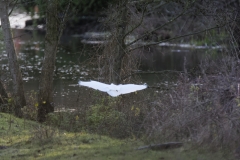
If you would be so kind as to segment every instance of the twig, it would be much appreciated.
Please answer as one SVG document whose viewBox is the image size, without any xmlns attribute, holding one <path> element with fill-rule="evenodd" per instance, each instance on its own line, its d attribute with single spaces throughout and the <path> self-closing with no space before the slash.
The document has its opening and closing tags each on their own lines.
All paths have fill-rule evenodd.
<svg viewBox="0 0 240 160">
<path fill-rule="evenodd" d="M 10 16 L 15 7 L 16 7 L 18 0 L 16 0 L 11 10 L 8 15 Z"/>
<path fill-rule="evenodd" d="M 129 77 L 130 77 L 136 74 L 160 74 L 168 72 L 181 73 L 183 72 L 179 71 L 169 70 L 165 70 L 163 71 L 145 71 L 141 72 L 143 71 L 139 72 L 134 72 L 130 74 L 125 76 L 125 77 L 122 78 L 122 81 L 128 78 Z"/>
<path fill-rule="evenodd" d="M 204 30 L 192 33 L 179 36 L 168 39 L 162 40 L 157 42 L 149 43 L 146 45 L 138 46 L 134 48 L 130 49 L 129 50 L 130 53 L 132 51 L 139 48 L 148 46 L 157 45 L 160 43 L 173 40 L 189 36 L 198 34 L 203 32 L 207 32 L 206 31 L 222 27 L 229 23 L 232 23 L 230 22 L 227 23 L 220 26 L 218 25 Z"/>
<path fill-rule="evenodd" d="M 145 34 L 144 34 L 138 38 L 127 45 L 128 46 L 130 46 L 138 41 L 143 38 L 150 33 L 151 33 L 162 28 L 167 25 L 173 22 L 185 13 L 186 9 L 184 11 L 178 15 L 167 22 L 160 26 L 152 30 Z"/>
</svg>

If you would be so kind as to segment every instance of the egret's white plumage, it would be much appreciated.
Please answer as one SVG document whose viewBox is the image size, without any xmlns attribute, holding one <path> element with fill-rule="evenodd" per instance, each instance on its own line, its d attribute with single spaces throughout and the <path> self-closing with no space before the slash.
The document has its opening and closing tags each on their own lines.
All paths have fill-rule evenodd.
<svg viewBox="0 0 240 160">
<path fill-rule="evenodd" d="M 126 94 L 147 88 L 147 85 L 143 84 L 145 85 L 126 84 L 124 85 L 121 84 L 119 85 L 111 84 L 106 84 L 99 82 L 95 81 L 91 81 L 87 82 L 79 81 L 79 85 L 89 87 L 103 92 L 107 92 L 110 96 L 115 97 L 116 97 L 122 94 Z"/>
</svg>

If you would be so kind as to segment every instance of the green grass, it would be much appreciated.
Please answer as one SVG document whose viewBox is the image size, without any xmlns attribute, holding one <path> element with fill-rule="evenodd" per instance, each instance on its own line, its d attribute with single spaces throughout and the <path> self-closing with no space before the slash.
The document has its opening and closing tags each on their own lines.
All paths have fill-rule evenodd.
<svg viewBox="0 0 240 160">
<path fill-rule="evenodd" d="M 230 157 L 226 158 L 220 151 L 212 153 L 206 150 L 198 151 L 200 150 L 193 150 L 188 147 L 165 151 L 139 150 L 135 149 L 145 144 L 137 140 L 125 139 L 123 140 L 115 139 L 105 136 L 90 134 L 82 132 L 73 133 L 46 126 L 30 121 L 20 119 L 8 114 L 0 113 L 0 146 L 7 147 L 4 149 L 0 149 L 0 159 L 3 160 L 14 159 L 25 160 L 34 160 L 32 159 L 41 160 L 61 160 L 70 159 L 77 160 L 81 159 L 92 160 L 160 160 L 217 160 L 231 159 Z"/>
</svg>

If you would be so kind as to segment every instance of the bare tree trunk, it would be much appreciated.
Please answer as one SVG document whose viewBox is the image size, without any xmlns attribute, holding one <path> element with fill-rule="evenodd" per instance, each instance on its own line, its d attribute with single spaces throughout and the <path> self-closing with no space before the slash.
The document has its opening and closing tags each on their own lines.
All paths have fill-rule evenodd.
<svg viewBox="0 0 240 160">
<path fill-rule="evenodd" d="M 6 91 L 4 85 L 0 79 L 0 112 L 9 112 L 10 111 L 8 105 L 7 106 L 8 102 L 8 96 Z"/>
<path fill-rule="evenodd" d="M 54 111 L 53 94 L 53 79 L 55 62 L 57 50 L 58 43 L 63 31 L 65 23 L 65 19 L 70 7 L 71 3 L 71 1 L 69 1 L 66 9 L 61 20 L 58 17 L 58 0 L 45 0 L 45 4 L 47 4 L 46 15 L 46 26 L 45 47 L 43 64 L 42 69 L 42 73 L 40 79 L 39 90 L 38 101 L 39 105 L 38 110 L 38 121 L 43 123 L 46 119 L 46 115 Z"/>
<path fill-rule="evenodd" d="M 112 79 L 114 84 L 119 84 L 121 81 L 121 76 L 122 62 L 124 57 L 126 53 L 125 36 L 127 24 L 127 6 L 128 0 L 123 0 L 122 5 L 122 6 L 118 12 L 117 14 L 119 14 L 118 18 L 118 23 L 116 23 L 115 27 L 114 25 L 116 32 L 114 36 L 115 36 L 117 43 L 115 44 L 117 44 L 113 54 L 114 54 L 114 61 Z"/>
<path fill-rule="evenodd" d="M 239 21 L 240 15 L 240 5 L 238 0 L 235 0 L 235 5 L 234 5 L 236 8 L 237 13 L 236 18 L 234 30 L 234 36 L 238 45 L 238 51 L 240 51 L 240 19 Z M 238 52 L 237 58 L 240 59 L 240 55 Z"/>
<path fill-rule="evenodd" d="M 48 1 L 46 0 L 47 5 L 46 16 L 46 27 L 47 29 L 45 39 L 45 50 L 44 52 L 45 56 L 43 62 L 42 70 L 39 87 L 39 92 L 38 101 L 39 105 L 38 112 L 38 121 L 43 123 L 46 119 L 46 115 L 49 113 L 54 111 L 53 96 L 53 80 L 55 61 L 58 42 L 59 36 L 59 25 L 58 21 L 57 8 L 58 0 L 54 0 Z"/>
<path fill-rule="evenodd" d="M 9 1 L 7 0 L 1 0 L 0 3 L 0 13 L 1 23 L 3 31 L 3 35 L 7 53 L 8 55 L 8 60 L 10 71 L 13 81 L 13 95 L 15 103 L 15 105 L 14 112 L 16 116 L 21 117 L 22 117 L 22 113 L 21 108 L 25 106 L 26 104 L 26 102 L 24 94 L 23 84 L 22 77 L 19 65 L 18 60 L 16 55 L 11 32 L 9 19 L 8 14 L 8 9 Z"/>
</svg>

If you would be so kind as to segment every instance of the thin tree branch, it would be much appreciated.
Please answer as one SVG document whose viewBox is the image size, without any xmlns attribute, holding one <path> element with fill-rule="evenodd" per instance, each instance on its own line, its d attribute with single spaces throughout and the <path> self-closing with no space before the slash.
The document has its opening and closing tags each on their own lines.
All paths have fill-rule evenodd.
<svg viewBox="0 0 240 160">
<path fill-rule="evenodd" d="M 137 74 L 160 74 L 168 72 L 179 73 L 184 73 L 181 71 L 168 70 L 164 70 L 162 71 L 145 71 L 141 72 L 143 71 L 139 72 L 132 72 L 131 74 L 127 75 L 121 79 L 123 80 L 122 81 L 128 78 L 129 77 L 130 77 Z"/>
<path fill-rule="evenodd" d="M 232 22 L 227 22 L 229 23 L 226 23 L 220 26 L 219 25 L 206 29 L 204 29 L 204 30 L 192 33 L 179 36 L 168 39 L 163 40 L 156 42 L 149 43 L 146 45 L 138 46 L 134 48 L 130 49 L 129 48 L 129 52 L 139 48 L 149 46 L 156 45 L 160 43 L 173 40 L 189 36 L 198 34 L 204 32 L 214 29 L 222 27 L 223 27 L 227 24 Z"/>
<path fill-rule="evenodd" d="M 72 0 L 70 0 L 67 7 L 63 16 L 63 18 L 60 24 L 60 27 L 58 40 L 59 42 L 64 28 L 64 26 L 66 23 L 66 18 L 69 11 L 70 6 L 72 2 Z"/>
<path fill-rule="evenodd" d="M 16 0 L 11 10 L 8 15 L 9 17 L 16 6 L 18 1 L 19 0 Z"/>
<path fill-rule="evenodd" d="M 137 25 L 132 28 L 131 29 L 131 30 L 126 33 L 123 38 L 124 38 L 131 33 L 142 24 L 145 13 L 147 9 L 147 7 L 150 3 L 154 2 L 152 1 L 150 2 L 149 2 L 143 5 L 145 5 L 143 12 L 142 11 L 142 15 L 140 21 Z M 164 5 L 166 4 L 165 2 Z"/>
<path fill-rule="evenodd" d="M 144 34 L 135 40 L 128 44 L 126 45 L 129 46 L 130 46 L 138 41 L 143 38 L 150 33 L 151 33 L 164 27 L 169 24 L 173 22 L 181 16 L 184 15 L 185 12 L 187 11 L 188 7 L 187 8 L 183 10 L 180 14 L 170 20 L 162 25 L 150 31 L 145 34 Z"/>
</svg>

